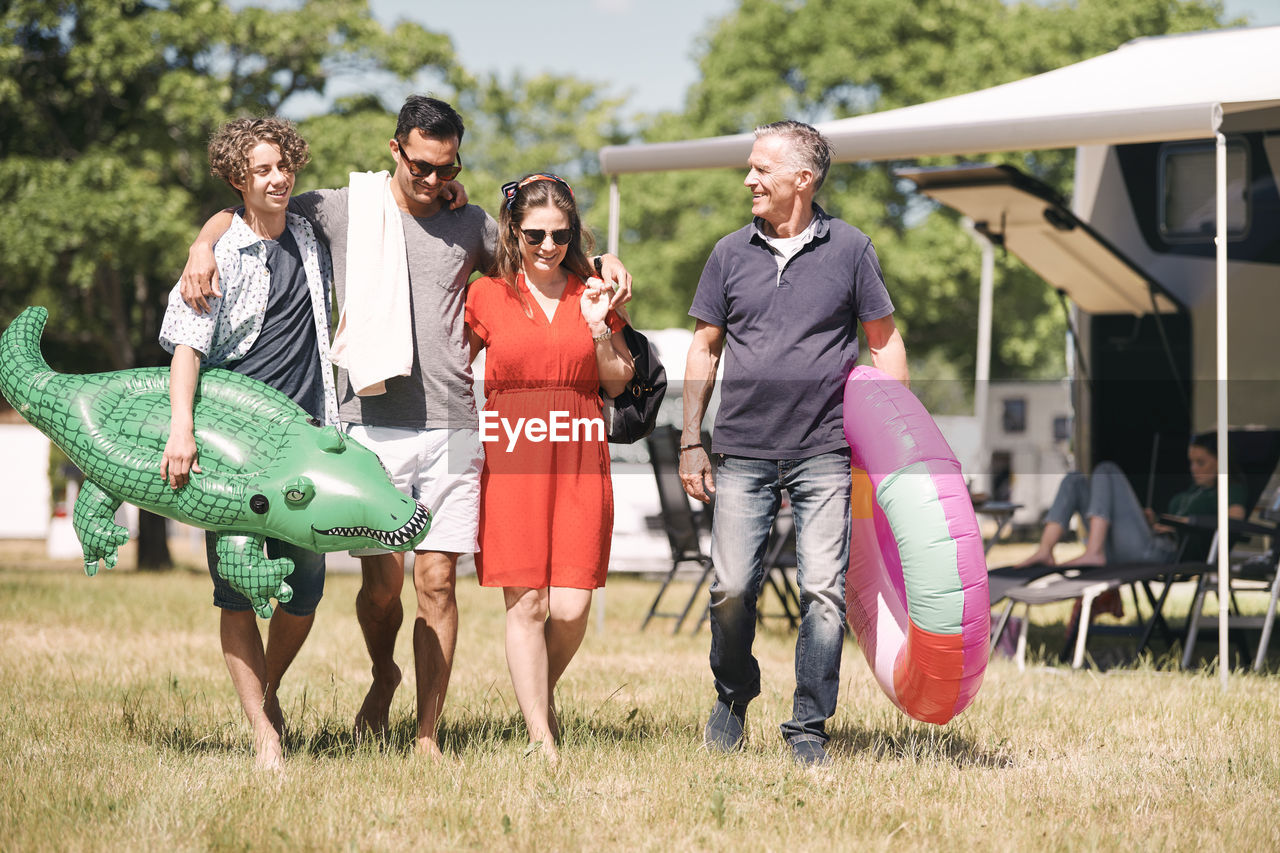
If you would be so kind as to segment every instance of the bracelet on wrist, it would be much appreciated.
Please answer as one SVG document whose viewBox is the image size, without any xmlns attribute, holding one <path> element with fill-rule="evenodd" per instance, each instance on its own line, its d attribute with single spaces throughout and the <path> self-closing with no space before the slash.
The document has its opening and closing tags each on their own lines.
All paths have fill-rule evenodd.
<svg viewBox="0 0 1280 853">
<path fill-rule="evenodd" d="M 612 335 L 612 330 L 606 326 L 603 332 L 599 334 L 593 335 L 592 342 L 598 343 L 610 340 Z"/>
<path fill-rule="evenodd" d="M 682 453 L 688 450 L 697 449 L 703 449 L 703 445 L 699 443 L 700 444 L 695 444 L 681 445 L 678 452 Z"/>
</svg>

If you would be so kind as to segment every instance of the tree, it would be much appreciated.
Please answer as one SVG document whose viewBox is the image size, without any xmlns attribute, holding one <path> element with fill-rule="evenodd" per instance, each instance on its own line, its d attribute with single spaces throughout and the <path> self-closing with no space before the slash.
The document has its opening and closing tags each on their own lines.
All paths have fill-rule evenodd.
<svg viewBox="0 0 1280 853">
<path fill-rule="evenodd" d="M 372 18 L 366 1 L 308 0 L 291 9 L 230 9 L 220 0 L 12 0 L 0 7 L 0 114 L 0 196 L 6 200 L 0 228 L 0 323 L 6 324 L 27 304 L 44 304 L 51 310 L 45 348 L 52 365 L 64 370 L 102 370 L 167 363 L 156 342 L 166 294 L 182 268 L 186 249 L 204 216 L 236 199 L 208 174 L 204 149 L 211 130 L 233 115 L 278 113 L 295 94 L 320 93 L 336 75 L 378 72 L 406 78 L 425 69 L 446 75 L 454 68 L 449 38 L 403 22 L 388 32 Z M 153 520 L 140 536 L 139 565 L 168 565 L 167 545 Z"/>
<path fill-rule="evenodd" d="M 571 182 L 580 212 L 596 234 L 603 235 L 608 206 L 600 204 L 604 183 L 599 171 L 597 152 L 603 145 L 622 143 L 626 138 L 619 119 L 622 100 L 603 97 L 601 85 L 568 76 L 543 74 L 529 79 L 517 74 L 505 79 L 495 75 L 461 76 L 458 80 L 457 106 L 467 123 L 467 187 L 473 201 L 497 217 L 500 184 L 534 171 L 551 171 Z"/>
<path fill-rule="evenodd" d="M 1222 4 L 1205 0 L 1081 0 L 1048 4 L 992 0 L 808 0 L 742 0 L 737 10 L 714 25 L 706 35 L 700 61 L 701 78 L 689 92 L 683 113 L 659 116 L 641 134 L 647 142 L 745 132 L 757 125 L 788 116 L 812 122 L 921 103 L 1026 77 L 1106 52 L 1135 37 L 1219 27 Z M 817 200 L 829 212 L 861 227 L 875 241 L 918 376 L 938 375 L 930 365 L 948 365 L 943 375 L 973 376 L 979 256 L 953 213 L 921 200 L 892 175 L 899 162 L 836 164 Z M 649 285 L 637 313 L 659 323 L 681 322 L 704 262 L 717 238 L 741 226 L 747 210 L 742 170 L 629 175 L 622 181 L 624 254 L 638 280 L 656 281 L 662 308 L 648 307 Z M 994 338 L 993 376 L 1061 376 L 1065 322 L 1052 290 L 1014 258 L 1000 257 L 997 289 L 1002 318 Z M 1011 163 L 1069 195 L 1073 164 L 1072 151 L 997 152 L 982 160 Z M 935 158 L 924 165 L 954 162 Z"/>
</svg>

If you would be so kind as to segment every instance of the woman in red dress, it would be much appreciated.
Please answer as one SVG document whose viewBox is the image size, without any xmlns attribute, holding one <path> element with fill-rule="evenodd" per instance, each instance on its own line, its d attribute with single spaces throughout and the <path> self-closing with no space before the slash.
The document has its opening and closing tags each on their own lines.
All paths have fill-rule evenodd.
<svg viewBox="0 0 1280 853">
<path fill-rule="evenodd" d="M 537 174 L 504 186 L 497 267 L 493 275 L 470 284 L 465 310 L 472 357 L 486 349 L 481 435 L 486 457 L 482 474 L 477 572 L 482 586 L 503 587 L 506 610 L 506 653 L 514 690 L 527 726 L 531 749 L 540 749 L 550 762 L 557 761 L 554 688 L 585 636 L 592 591 L 605 583 L 613 521 L 612 487 L 599 390 L 613 396 L 622 391 L 634 370 L 629 352 L 618 331 L 624 323 L 609 307 L 613 291 L 595 277 L 583 246 L 584 235 L 570 187 L 557 176 Z"/>
</svg>

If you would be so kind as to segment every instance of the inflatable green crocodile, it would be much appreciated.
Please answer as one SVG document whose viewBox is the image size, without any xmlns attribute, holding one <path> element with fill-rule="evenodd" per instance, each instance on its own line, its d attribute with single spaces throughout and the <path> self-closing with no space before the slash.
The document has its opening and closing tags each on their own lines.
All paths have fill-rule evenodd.
<svg viewBox="0 0 1280 853">
<path fill-rule="evenodd" d="M 216 546 L 222 575 L 251 601 L 258 616 L 271 616 L 270 596 L 287 602 L 293 593 L 283 579 L 293 570 L 291 560 L 264 557 L 264 537 L 276 538 L 319 553 L 369 547 L 401 551 L 415 547 L 429 531 L 430 511 L 395 489 L 376 455 L 333 427 L 322 427 L 285 395 L 256 380 L 223 369 L 202 371 L 194 403 L 195 434 L 203 473 L 192 472 L 189 484 L 175 491 L 160 476 L 160 461 L 170 431 L 169 369 L 143 368 L 88 375 L 57 374 L 41 355 L 40 339 L 47 317 L 46 309 L 32 306 L 18 316 L 0 338 L 0 390 L 21 415 L 59 445 L 86 478 L 74 508 L 73 524 L 84 551 L 86 574 L 96 575 L 100 559 L 111 569 L 129 533 L 112 519 L 121 501 L 219 533 Z"/>
</svg>

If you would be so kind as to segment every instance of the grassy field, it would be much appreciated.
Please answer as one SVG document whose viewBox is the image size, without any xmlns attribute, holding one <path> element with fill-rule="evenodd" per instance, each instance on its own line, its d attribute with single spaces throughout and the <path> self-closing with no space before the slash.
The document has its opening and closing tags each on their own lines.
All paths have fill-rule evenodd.
<svg viewBox="0 0 1280 853">
<path fill-rule="evenodd" d="M 911 722 L 888 703 L 853 645 L 846 647 L 840 708 L 832 723 L 834 766 L 817 774 L 792 767 L 776 728 L 789 716 L 794 636 L 771 621 L 757 641 L 765 692 L 750 708 L 748 751 L 728 758 L 698 750 L 701 727 L 713 697 L 707 664 L 708 634 L 672 636 L 668 622 L 637 630 L 656 585 L 627 576 L 610 581 L 604 632 L 592 628 L 558 695 L 565 732 L 560 769 L 523 755 L 526 740 L 504 665 L 500 594 L 460 581 L 461 637 L 443 730 L 447 761 L 441 766 L 413 756 L 411 680 L 398 692 L 389 744 L 353 744 L 350 721 L 367 685 L 367 661 L 354 619 L 355 576 L 333 575 L 313 632 L 281 693 L 291 730 L 283 776 L 253 772 L 249 739 L 219 652 L 209 581 L 203 568 L 151 575 L 121 569 L 89 580 L 70 564 L 47 565 L 33 555 L 0 555 L 0 850 L 190 849 L 849 850 L 1269 850 L 1280 849 L 1280 678 L 1239 675 L 1224 694 L 1212 670 L 1178 674 L 1163 659 L 1099 672 L 1038 665 L 1021 674 L 1006 660 L 993 661 L 974 706 L 944 728 Z M 1032 639 L 1041 657 L 1055 657 L 1065 612 L 1042 609 Z M 407 628 L 397 658 L 408 664 Z"/>
</svg>

